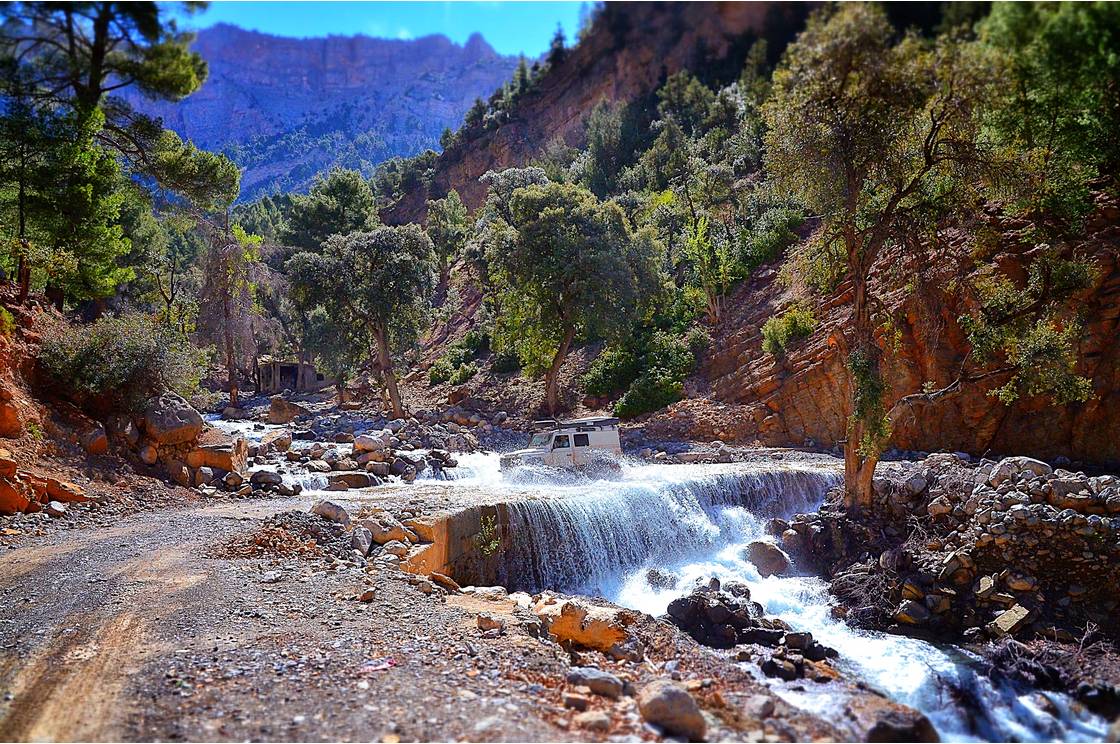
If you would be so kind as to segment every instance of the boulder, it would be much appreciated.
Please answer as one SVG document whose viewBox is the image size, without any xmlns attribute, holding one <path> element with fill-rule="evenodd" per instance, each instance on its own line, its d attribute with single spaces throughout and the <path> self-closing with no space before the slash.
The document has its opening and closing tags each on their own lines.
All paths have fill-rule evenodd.
<svg viewBox="0 0 1120 744">
<path fill-rule="evenodd" d="M 0 450 L 0 478 L 10 478 L 16 474 L 18 467 L 17 463 L 12 457 L 10 452 L 6 450 Z"/>
<path fill-rule="evenodd" d="M 790 559 L 777 545 L 764 541 L 754 541 L 749 544 L 744 552 L 745 559 L 755 565 L 762 577 L 784 574 L 790 567 Z"/>
<path fill-rule="evenodd" d="M 1050 475 L 1053 471 L 1050 465 L 1037 459 L 1021 456 L 1005 458 L 994 466 L 988 480 L 989 484 L 993 487 L 997 487 L 1022 472 L 1029 471 L 1032 475 L 1041 476 Z"/>
<path fill-rule="evenodd" d="M 572 667 L 567 674 L 567 682 L 574 685 L 582 685 L 587 687 L 594 693 L 615 699 L 622 696 L 625 686 L 621 679 L 610 673 L 594 667 Z"/>
<path fill-rule="evenodd" d="M 250 483 L 254 485 L 269 486 L 278 486 L 283 483 L 282 475 L 273 471 L 264 470 L 260 470 L 252 473 L 250 477 Z"/>
<path fill-rule="evenodd" d="M 334 502 L 327 500 L 320 500 L 311 507 L 310 512 L 330 521 L 345 525 L 349 524 L 351 519 L 345 508 Z"/>
<path fill-rule="evenodd" d="M 167 463 L 167 468 L 168 474 L 172 481 L 182 486 L 189 487 L 194 486 L 194 480 L 193 475 L 188 467 L 183 463 L 177 460 L 173 460 Z"/>
<path fill-rule="evenodd" d="M 681 737 L 689 741 L 703 741 L 707 728 L 706 721 L 696 702 L 684 688 L 665 680 L 659 680 L 647 684 L 641 691 L 638 697 L 639 712 L 644 720 L 661 728 L 669 734 Z"/>
<path fill-rule="evenodd" d="M 355 437 L 353 443 L 353 450 L 358 453 L 375 452 L 384 452 L 390 448 L 391 444 L 391 433 L 387 431 L 367 433 Z"/>
<path fill-rule="evenodd" d="M 603 733 L 609 732 L 612 725 L 612 720 L 609 714 L 603 711 L 593 710 L 581 712 L 574 716 L 573 721 L 576 725 L 588 730 Z"/>
<path fill-rule="evenodd" d="M 1023 628 L 1033 617 L 1032 611 L 1020 604 L 1016 604 L 998 615 L 987 627 L 988 632 L 997 637 L 1011 636 Z"/>
<path fill-rule="evenodd" d="M 293 440 L 292 433 L 286 429 L 281 429 L 265 433 L 261 438 L 259 447 L 261 452 L 267 452 L 273 450 L 280 452 L 286 452 L 290 447 Z"/>
<path fill-rule="evenodd" d="M 394 540 L 386 543 L 382 546 L 384 552 L 401 558 L 405 557 L 408 553 L 410 549 L 407 543 Z"/>
<path fill-rule="evenodd" d="M 384 462 L 367 462 L 364 467 L 368 473 L 381 477 L 388 477 L 390 474 L 390 467 L 388 463 Z"/>
<path fill-rule="evenodd" d="M 80 503 L 87 502 L 91 500 L 80 486 L 69 482 L 64 482 L 52 477 L 46 477 L 46 492 L 49 499 L 65 503 Z"/>
<path fill-rule="evenodd" d="M 504 620 L 489 613 L 479 613 L 476 618 L 476 624 L 479 630 L 486 631 L 494 630 L 499 631 L 504 630 L 506 624 Z"/>
<path fill-rule="evenodd" d="M 566 641 L 581 647 L 597 650 L 616 658 L 641 658 L 639 653 L 635 654 L 636 640 L 631 637 L 628 626 L 634 622 L 634 615 L 629 611 L 614 607 L 597 606 L 584 598 L 562 597 L 545 593 L 533 608 L 533 612 L 544 624 L 546 629 L 560 642 Z"/>
<path fill-rule="evenodd" d="M 83 449 L 90 454 L 95 455 L 105 454 L 108 450 L 109 446 L 109 442 L 107 434 L 105 430 L 101 425 L 95 423 L 79 433 L 79 442 Z"/>
<path fill-rule="evenodd" d="M 382 512 L 372 518 L 363 520 L 361 524 L 371 532 L 373 541 L 380 545 L 396 540 L 405 543 L 414 543 L 419 541 L 418 536 L 411 530 L 404 526 L 390 514 Z"/>
<path fill-rule="evenodd" d="M 196 468 L 207 467 L 230 472 L 243 472 L 247 469 L 248 455 L 248 442 L 243 438 L 239 437 L 226 442 L 202 445 L 193 450 L 186 455 L 186 463 L 191 467 Z"/>
<path fill-rule="evenodd" d="M 207 466 L 201 466 L 194 470 L 194 485 L 197 487 L 208 486 L 216 479 L 216 475 L 214 469 Z"/>
<path fill-rule="evenodd" d="M 775 705 L 774 698 L 768 695 L 762 694 L 756 694 L 748 698 L 742 706 L 742 710 L 746 717 L 755 721 L 761 721 L 771 717 L 775 710 Z"/>
<path fill-rule="evenodd" d="M 930 613 L 925 605 L 915 600 L 904 600 L 895 612 L 893 617 L 898 622 L 910 625 L 920 625 L 929 620 Z"/>
<path fill-rule="evenodd" d="M 20 436 L 22 432 L 22 421 L 19 410 L 12 400 L 13 396 L 10 390 L 0 385 L 0 437 L 15 438 Z"/>
<path fill-rule="evenodd" d="M 67 512 L 67 505 L 61 502 L 51 500 L 47 505 L 45 510 L 49 517 L 55 517 L 55 518 L 64 516 Z"/>
<path fill-rule="evenodd" d="M 334 490 L 338 490 L 367 488 L 375 484 L 368 473 L 362 472 L 337 472 L 328 476 L 328 488 Z"/>
<path fill-rule="evenodd" d="M 287 424 L 302 416 L 309 415 L 310 411 L 305 407 L 287 400 L 279 395 L 271 397 L 268 419 L 269 423 L 276 424 Z"/>
<path fill-rule="evenodd" d="M 139 452 L 139 455 L 142 462 L 147 465 L 154 465 L 158 460 L 158 450 L 153 444 L 147 444 L 142 447 Z"/>
<path fill-rule="evenodd" d="M 12 514 L 25 512 L 31 503 L 27 490 L 20 485 L 0 478 L 0 514 Z"/>
<path fill-rule="evenodd" d="M 369 530 L 362 526 L 355 526 L 351 534 L 351 548 L 359 551 L 363 556 L 368 554 L 372 544 L 372 535 Z"/>
<path fill-rule="evenodd" d="M 187 401 L 177 394 L 168 392 L 149 402 L 143 417 L 143 424 L 146 435 L 154 442 L 161 445 L 180 444 L 195 441 L 203 429 L 203 418 Z"/>
</svg>

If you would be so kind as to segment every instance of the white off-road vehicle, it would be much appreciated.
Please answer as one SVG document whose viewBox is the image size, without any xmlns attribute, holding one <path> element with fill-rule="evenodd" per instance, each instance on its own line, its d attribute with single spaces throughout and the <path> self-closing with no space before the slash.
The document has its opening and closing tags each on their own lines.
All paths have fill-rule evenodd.
<svg viewBox="0 0 1120 744">
<path fill-rule="evenodd" d="M 619 420 L 615 418 L 587 418 L 568 421 L 547 420 L 535 422 L 539 430 L 533 434 L 528 448 L 515 451 L 502 455 L 500 462 L 502 471 L 516 467 L 540 465 L 566 469 L 598 469 L 602 467 L 617 471 L 622 453 L 618 428 Z"/>
</svg>

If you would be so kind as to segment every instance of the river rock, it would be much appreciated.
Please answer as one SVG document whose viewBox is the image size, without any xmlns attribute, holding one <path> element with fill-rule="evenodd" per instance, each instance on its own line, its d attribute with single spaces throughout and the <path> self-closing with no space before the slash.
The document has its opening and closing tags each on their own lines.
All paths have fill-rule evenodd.
<svg viewBox="0 0 1120 744">
<path fill-rule="evenodd" d="M 355 453 L 386 452 L 390 447 L 391 437 L 391 433 L 387 431 L 368 433 L 354 437 L 353 445 L 353 449 Z"/>
<path fill-rule="evenodd" d="M 382 512 L 371 518 L 362 521 L 361 525 L 370 530 L 374 542 L 381 545 L 395 540 L 404 543 L 415 543 L 419 541 L 418 536 L 411 530 L 404 526 L 390 514 Z"/>
<path fill-rule="evenodd" d="M 745 550 L 744 556 L 748 561 L 755 565 L 762 577 L 784 574 L 790 567 L 790 559 L 778 546 L 766 541 L 752 541 Z"/>
<path fill-rule="evenodd" d="M 914 600 L 905 600 L 900 605 L 894 614 L 894 619 L 899 622 L 909 625 L 921 625 L 930 619 L 930 612 L 924 604 Z"/>
<path fill-rule="evenodd" d="M 287 424 L 302 416 L 309 415 L 310 411 L 305 407 L 287 400 L 279 395 L 271 397 L 268 419 L 269 423 L 276 424 Z"/>
<path fill-rule="evenodd" d="M 177 394 L 168 392 L 149 402 L 144 412 L 143 419 L 144 430 L 148 438 L 159 445 L 169 445 L 180 444 L 195 441 L 203 429 L 203 418 L 187 401 Z"/>
<path fill-rule="evenodd" d="M 254 485 L 263 486 L 278 486 L 283 483 L 283 479 L 281 475 L 273 471 L 265 470 L 259 470 L 252 473 L 250 477 L 250 483 Z"/>
<path fill-rule="evenodd" d="M 1037 459 L 1021 456 L 1004 458 L 993 468 L 988 480 L 989 485 L 997 488 L 1005 482 L 1016 477 L 1022 472 L 1027 471 L 1038 476 L 1050 475 L 1054 471 L 1048 464 Z"/>
<path fill-rule="evenodd" d="M 372 534 L 368 529 L 360 525 L 353 527 L 351 535 L 351 548 L 358 551 L 363 555 L 367 555 L 372 545 Z"/>
<path fill-rule="evenodd" d="M 158 460 L 158 451 L 156 447 L 151 444 L 146 444 L 139 451 L 139 456 L 142 462 L 147 465 L 154 465 Z"/>
<path fill-rule="evenodd" d="M 663 729 L 670 734 L 682 737 L 689 741 L 702 741 L 707 731 L 706 721 L 696 702 L 685 689 L 667 680 L 659 680 L 647 684 L 641 691 L 638 697 L 639 711 L 643 719 Z"/>
<path fill-rule="evenodd" d="M 315 514 L 329 521 L 344 525 L 348 525 L 351 519 L 345 508 L 334 502 L 327 500 L 320 500 L 311 507 L 310 513 Z"/>
<path fill-rule="evenodd" d="M 333 473 L 328 476 L 328 488 L 332 490 L 358 489 L 367 488 L 374 484 L 371 479 L 371 477 L 367 472 L 341 472 Z"/>
<path fill-rule="evenodd" d="M 476 622 L 478 629 L 484 631 L 496 630 L 500 632 L 505 629 L 506 624 L 504 620 L 488 613 L 479 613 L 476 618 Z"/>
<path fill-rule="evenodd" d="M 286 429 L 284 429 L 267 432 L 261 438 L 258 452 L 263 454 L 273 450 L 280 452 L 286 452 L 290 447 L 293 440 L 291 432 Z"/>
<path fill-rule="evenodd" d="M 774 698 L 768 695 L 760 694 L 752 696 L 745 701 L 742 707 L 743 713 L 749 718 L 756 721 L 762 721 L 772 716 L 775 710 L 775 705 Z"/>
<path fill-rule="evenodd" d="M 624 683 L 617 676 L 594 667 L 574 667 L 567 673 L 567 680 L 569 684 L 586 686 L 594 693 L 615 699 L 619 698 L 624 692 Z"/>
<path fill-rule="evenodd" d="M 612 722 L 610 715 L 603 711 L 594 710 L 579 713 L 573 718 L 573 722 L 578 726 L 585 729 L 602 733 L 608 732 L 611 728 Z"/>
<path fill-rule="evenodd" d="M 45 510 L 48 515 L 52 517 L 63 517 L 67 512 L 67 505 L 61 502 L 52 500 L 48 502 Z"/>
<path fill-rule="evenodd" d="M 533 608 L 533 612 L 542 622 L 547 630 L 560 642 L 568 641 L 576 645 L 600 651 L 612 657 L 640 660 L 642 655 L 636 639 L 632 637 L 628 628 L 636 619 L 634 612 L 617 607 L 597 605 L 582 597 L 564 597 L 545 592 Z"/>
<path fill-rule="evenodd" d="M 382 546 L 384 551 L 389 554 L 402 558 L 407 555 L 409 551 L 409 546 L 405 543 L 397 540 L 393 540 L 386 543 Z"/>
<path fill-rule="evenodd" d="M 1013 635 L 1023 628 L 1032 618 L 1033 612 L 1022 605 L 1016 603 L 1012 607 L 1001 613 L 987 626 L 989 633 L 997 637 Z"/>
</svg>

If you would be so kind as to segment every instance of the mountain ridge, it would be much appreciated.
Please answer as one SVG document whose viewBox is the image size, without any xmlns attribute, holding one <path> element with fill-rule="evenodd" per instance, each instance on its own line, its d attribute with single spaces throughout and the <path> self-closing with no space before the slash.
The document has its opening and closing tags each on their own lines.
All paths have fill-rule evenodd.
<svg viewBox="0 0 1120 744">
<path fill-rule="evenodd" d="M 142 111 L 161 118 L 166 126 L 203 148 L 227 153 L 243 170 L 241 199 L 246 200 L 268 193 L 306 190 L 316 174 L 336 165 L 355 168 L 369 176 L 379 162 L 437 147 L 444 127 L 456 128 L 475 97 L 485 97 L 511 77 L 518 58 L 499 55 L 478 32 L 461 45 L 438 33 L 411 40 L 385 39 L 365 35 L 298 38 L 278 36 L 223 23 L 199 31 L 193 46 L 207 61 L 211 72 L 202 89 L 179 103 L 154 103 L 134 94 L 130 101 Z"/>
</svg>

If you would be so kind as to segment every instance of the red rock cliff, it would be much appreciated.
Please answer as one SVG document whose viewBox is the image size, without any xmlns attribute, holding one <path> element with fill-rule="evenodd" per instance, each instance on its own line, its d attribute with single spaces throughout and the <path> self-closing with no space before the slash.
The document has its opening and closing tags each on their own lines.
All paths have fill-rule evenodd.
<svg viewBox="0 0 1120 744">
<path fill-rule="evenodd" d="M 472 140 L 453 147 L 441 155 L 430 189 L 415 189 L 383 213 L 382 218 L 391 225 L 423 220 L 428 195 L 440 196 L 455 188 L 472 210 L 485 199 L 485 190 L 477 180 L 488 170 L 523 166 L 539 155 L 543 146 L 559 136 L 572 146 L 582 145 L 584 119 L 599 100 L 631 101 L 656 89 L 666 75 L 742 51 L 745 43 L 756 37 L 772 37 L 783 40 L 799 27 L 805 14 L 805 6 L 762 2 L 624 3 L 610 6 L 609 20 L 598 21 L 590 35 L 571 51 L 567 59 L 542 78 L 537 88 L 519 101 L 509 122 Z"/>
<path fill-rule="evenodd" d="M 829 446 L 844 438 L 849 390 L 836 338 L 850 311 L 843 287 L 816 309 L 820 323 L 813 335 L 793 347 L 782 361 L 761 350 L 761 325 L 791 299 L 771 269 L 737 289 L 729 302 L 727 315 L 713 333 L 712 351 L 692 384 L 693 396 L 654 416 L 648 427 L 655 432 L 701 438 L 802 445 L 807 438 Z M 961 394 L 918 409 L 900 419 L 894 427 L 893 446 L 905 449 L 1029 454 L 1045 458 L 1061 456 L 1103 464 L 1120 465 L 1120 209 L 1115 198 L 1102 196 L 1078 247 L 1094 258 L 1099 269 L 1094 286 L 1083 295 L 1086 327 L 1079 350 L 1079 373 L 1092 379 L 1096 396 L 1086 403 L 1052 407 L 1038 398 L 1024 398 L 1006 407 L 987 393 L 1003 379 L 967 386 Z M 915 276 L 919 291 L 905 296 L 900 290 L 887 295 L 888 304 L 903 318 L 901 342 L 889 372 L 895 396 L 918 391 L 927 380 L 944 386 L 955 378 L 969 347 L 957 319 L 967 311 L 972 298 L 959 289 L 972 266 L 964 239 L 946 234 L 947 249 L 901 265 L 893 256 L 876 269 L 880 277 L 888 271 Z M 1019 276 L 1037 248 L 1026 240 L 1026 224 L 990 215 L 986 218 L 1002 235 L 995 262 L 1012 276 Z"/>
</svg>

